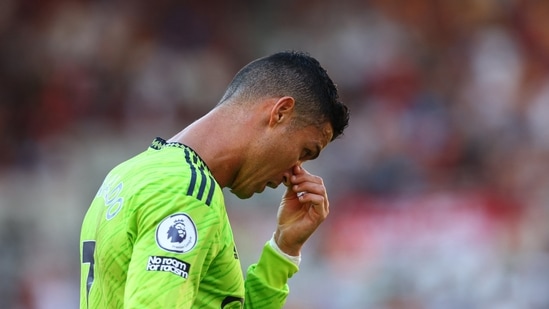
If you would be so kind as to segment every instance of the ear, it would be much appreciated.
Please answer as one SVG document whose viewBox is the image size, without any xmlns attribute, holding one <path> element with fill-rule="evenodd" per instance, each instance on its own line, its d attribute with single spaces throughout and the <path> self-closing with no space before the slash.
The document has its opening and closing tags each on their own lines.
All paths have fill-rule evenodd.
<svg viewBox="0 0 549 309">
<path fill-rule="evenodd" d="M 278 99 L 272 107 L 270 115 L 269 124 L 270 126 L 274 126 L 288 120 L 293 112 L 295 104 L 295 101 L 293 97 L 285 96 Z"/>
</svg>

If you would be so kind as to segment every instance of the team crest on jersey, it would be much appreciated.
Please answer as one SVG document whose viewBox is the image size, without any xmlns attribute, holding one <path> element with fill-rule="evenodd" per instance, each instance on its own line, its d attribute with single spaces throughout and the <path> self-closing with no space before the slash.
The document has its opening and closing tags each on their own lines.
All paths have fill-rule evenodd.
<svg viewBox="0 0 549 309">
<path fill-rule="evenodd" d="M 182 213 L 178 213 L 166 217 L 158 226 L 156 232 L 156 241 L 158 246 L 166 251 L 178 253 L 185 253 L 191 251 L 195 246 L 197 242 L 197 232 L 195 224 L 187 214 Z"/>
</svg>

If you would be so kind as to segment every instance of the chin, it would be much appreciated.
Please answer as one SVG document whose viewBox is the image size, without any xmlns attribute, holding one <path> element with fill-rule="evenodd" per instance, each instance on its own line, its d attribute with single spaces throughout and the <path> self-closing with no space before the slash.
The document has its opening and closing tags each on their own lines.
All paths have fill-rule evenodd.
<svg viewBox="0 0 549 309">
<path fill-rule="evenodd" d="M 243 199 L 247 199 L 253 196 L 254 194 L 253 192 L 249 193 L 250 192 L 243 192 L 231 190 L 230 192 L 237 196 L 238 198 Z"/>
</svg>

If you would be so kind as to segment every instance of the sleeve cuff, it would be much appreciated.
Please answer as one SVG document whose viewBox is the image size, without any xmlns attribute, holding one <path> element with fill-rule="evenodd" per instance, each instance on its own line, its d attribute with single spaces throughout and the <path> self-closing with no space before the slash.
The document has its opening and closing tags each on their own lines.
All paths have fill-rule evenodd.
<svg viewBox="0 0 549 309">
<path fill-rule="evenodd" d="M 284 287 L 289 279 L 299 270 L 298 266 L 279 253 L 270 245 L 268 240 L 265 244 L 260 258 L 257 264 L 250 266 L 253 272 L 255 277 L 259 278 L 268 285 L 279 289 Z"/>
<path fill-rule="evenodd" d="M 270 240 L 269 243 L 269 244 L 274 250 L 276 252 L 285 258 L 290 261 L 297 266 L 299 266 L 301 261 L 301 255 L 297 256 L 293 256 L 289 255 L 282 251 L 276 243 L 273 236 Z"/>
</svg>

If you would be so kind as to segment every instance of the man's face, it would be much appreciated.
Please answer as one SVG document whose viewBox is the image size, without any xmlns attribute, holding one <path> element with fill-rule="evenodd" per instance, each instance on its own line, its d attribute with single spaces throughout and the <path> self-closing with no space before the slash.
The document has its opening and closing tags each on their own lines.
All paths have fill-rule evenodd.
<svg viewBox="0 0 549 309">
<path fill-rule="evenodd" d="M 186 238 L 186 234 L 185 225 L 181 223 L 179 223 L 175 225 L 175 227 L 177 230 L 179 236 L 184 239 Z"/>
<path fill-rule="evenodd" d="M 290 125 L 279 127 L 270 131 L 261 139 L 257 141 L 250 146 L 250 152 L 247 160 L 240 170 L 236 178 L 231 187 L 231 191 L 240 198 L 249 198 L 255 193 L 263 192 L 266 187 L 276 188 L 282 183 L 288 185 L 292 172 L 294 166 L 299 165 L 306 161 L 314 159 L 319 155 L 321 150 L 326 147 L 333 135 L 331 125 L 327 122 L 320 129 L 314 126 L 302 127 L 294 127 Z"/>
</svg>

